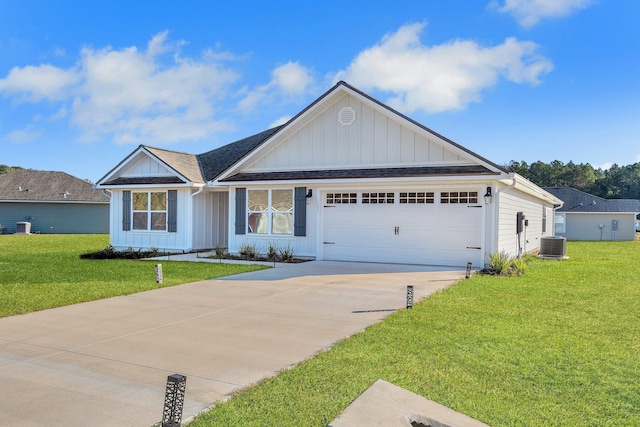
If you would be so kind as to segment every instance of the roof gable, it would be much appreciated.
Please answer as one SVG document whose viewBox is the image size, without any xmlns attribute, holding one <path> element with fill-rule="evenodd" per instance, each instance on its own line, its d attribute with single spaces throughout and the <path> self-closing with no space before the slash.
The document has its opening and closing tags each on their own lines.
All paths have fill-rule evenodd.
<svg viewBox="0 0 640 427">
<path fill-rule="evenodd" d="M 569 187 L 546 187 L 545 190 L 562 200 L 565 204 L 556 210 L 559 212 L 594 213 L 601 213 L 614 212 L 619 213 L 623 212 L 636 213 L 640 213 L 640 200 L 630 199 L 607 199 L 600 197 Z"/>
<path fill-rule="evenodd" d="M 445 138 L 343 82 L 339 83 L 260 144 L 219 177 L 221 181 L 230 180 L 232 176 L 251 174 L 255 176 L 273 171 L 298 171 L 363 170 L 380 170 L 386 168 L 407 168 L 480 166 L 484 172 L 496 174 L 507 173 L 503 168 Z"/>
<path fill-rule="evenodd" d="M 195 183 L 200 184 L 204 183 L 197 156 L 190 154 L 141 145 L 115 168 L 99 181 L 99 185 L 107 186 L 116 185 L 142 185 L 146 184 L 161 185 Z"/>
<path fill-rule="evenodd" d="M 67 202 L 66 203 L 82 202 L 109 203 L 109 198 L 100 190 L 96 190 L 92 183 L 75 177 L 63 172 L 52 171 L 18 170 L 0 174 L 0 200 L 9 201 Z"/>
<path fill-rule="evenodd" d="M 278 171 L 298 171 L 367 170 L 366 175 L 376 174 L 380 177 L 413 174 L 405 168 L 424 168 L 445 167 L 459 175 L 462 169 L 472 174 L 509 174 L 504 168 L 472 152 L 341 81 L 335 85 L 284 125 L 276 127 L 201 154 L 195 155 L 145 146 L 141 146 L 98 182 L 98 186 L 134 184 L 198 184 L 224 180 L 239 174 L 257 174 Z M 143 152 L 168 169 L 160 170 L 137 168 L 135 163 Z M 397 170 L 391 174 L 384 174 L 386 168 Z"/>
</svg>

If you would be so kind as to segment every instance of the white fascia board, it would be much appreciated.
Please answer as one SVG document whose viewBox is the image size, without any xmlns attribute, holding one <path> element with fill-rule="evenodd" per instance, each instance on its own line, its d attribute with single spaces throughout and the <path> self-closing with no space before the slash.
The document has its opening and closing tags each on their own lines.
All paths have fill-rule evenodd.
<svg viewBox="0 0 640 427">
<path fill-rule="evenodd" d="M 130 160 L 136 156 L 139 152 L 146 151 L 142 145 L 140 145 L 131 153 L 127 156 L 106 174 L 96 182 L 95 187 L 98 188 L 103 188 L 100 183 L 107 180 L 112 177 L 126 165 L 128 164 Z"/>
<path fill-rule="evenodd" d="M 577 215 L 634 215 L 635 217 L 636 213 L 634 212 L 625 211 L 619 212 L 581 212 L 563 211 L 559 211 L 556 213 L 560 214 Z"/>
<path fill-rule="evenodd" d="M 131 161 L 136 159 L 139 154 L 146 155 L 149 159 L 166 168 L 174 172 L 173 174 L 169 173 L 154 175 L 152 176 L 175 176 L 187 182 L 183 185 L 176 185 L 179 186 L 193 186 L 204 185 L 202 184 L 195 184 L 167 164 L 159 160 L 156 156 L 151 153 L 143 146 L 140 146 L 123 160 L 106 175 L 97 182 L 94 186 L 94 188 L 101 189 L 113 189 L 122 188 L 123 185 L 107 186 L 99 182 L 107 181 L 128 165 L 129 165 Z M 131 175 L 127 175 L 127 177 L 144 177 L 149 175 L 139 174 L 135 174 Z"/>
<path fill-rule="evenodd" d="M 326 186 L 328 185 L 346 187 L 361 185 L 365 184 L 370 185 L 393 186 L 408 184 L 421 185 L 428 185 L 432 184 L 443 185 L 470 184 L 485 185 L 496 180 L 495 177 L 471 175 L 469 176 L 442 176 L 425 178 L 421 177 L 376 178 L 329 179 L 289 180 L 236 181 L 224 183 L 226 187 L 245 187 L 262 185 L 275 186 Z"/>
<path fill-rule="evenodd" d="M 562 200 L 533 183 L 520 175 L 516 173 L 510 173 L 508 181 L 501 182 L 507 186 L 511 185 L 513 179 L 515 179 L 515 185 L 513 188 L 535 197 L 553 205 L 560 205 L 560 208 L 564 203 Z"/>
<path fill-rule="evenodd" d="M 189 182 L 182 184 L 126 184 L 105 186 L 101 186 L 102 189 L 115 190 L 141 189 L 166 189 L 189 188 L 195 188 L 204 187 L 204 184 L 195 184 L 191 182 Z"/>
</svg>

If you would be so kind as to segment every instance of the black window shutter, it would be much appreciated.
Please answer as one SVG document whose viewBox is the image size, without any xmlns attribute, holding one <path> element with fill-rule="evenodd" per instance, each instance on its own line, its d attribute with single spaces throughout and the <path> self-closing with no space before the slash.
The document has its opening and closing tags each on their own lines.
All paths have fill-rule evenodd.
<svg viewBox="0 0 640 427">
<path fill-rule="evenodd" d="M 236 195 L 235 218 L 235 234 L 240 235 L 244 235 L 246 228 L 247 207 L 246 194 L 246 188 L 236 188 Z"/>
<path fill-rule="evenodd" d="M 306 236 L 306 195 L 307 191 L 306 187 L 296 187 L 294 191 L 294 236 Z"/>
<path fill-rule="evenodd" d="M 168 190 L 167 206 L 168 210 L 167 215 L 167 232 L 177 232 L 177 190 Z"/>
<path fill-rule="evenodd" d="M 122 231 L 131 231 L 131 191 L 125 189 L 122 196 Z"/>
</svg>

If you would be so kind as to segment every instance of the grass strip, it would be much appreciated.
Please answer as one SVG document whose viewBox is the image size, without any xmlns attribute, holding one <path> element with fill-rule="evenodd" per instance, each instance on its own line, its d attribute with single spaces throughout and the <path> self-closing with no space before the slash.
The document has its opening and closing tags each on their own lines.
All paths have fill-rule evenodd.
<svg viewBox="0 0 640 427">
<path fill-rule="evenodd" d="M 54 235 L 34 234 L 30 235 L 0 235 L 0 317 L 8 316 L 116 296 L 128 294 L 207 279 L 226 276 L 266 268 L 262 266 L 216 263 L 196 263 L 177 261 L 162 261 L 163 284 L 156 284 L 155 265 L 160 261 L 148 260 L 81 260 L 79 254 L 98 251 L 108 245 L 108 235 Z"/>
</svg>

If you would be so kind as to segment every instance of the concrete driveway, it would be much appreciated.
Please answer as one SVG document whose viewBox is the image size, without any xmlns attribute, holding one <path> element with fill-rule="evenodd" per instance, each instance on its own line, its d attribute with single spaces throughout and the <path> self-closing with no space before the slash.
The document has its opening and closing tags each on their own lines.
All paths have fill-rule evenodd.
<svg viewBox="0 0 640 427">
<path fill-rule="evenodd" d="M 413 285 L 415 302 L 465 277 L 464 271 L 438 267 L 312 261 L 214 280 L 208 280 L 157 290 L 0 319 L 0 379 L 3 392 L 0 404 L 2 426 L 150 426 L 161 420 L 167 376 L 176 373 L 187 375 L 183 421 L 229 396 L 233 391 L 247 386 L 295 364 L 382 319 L 394 309 L 403 309 L 406 303 L 406 285 Z"/>
</svg>

